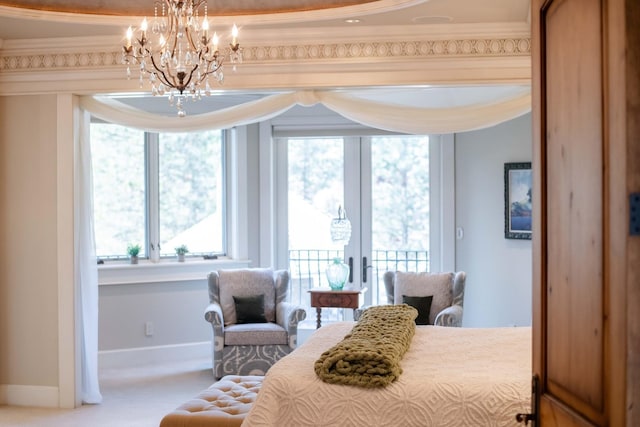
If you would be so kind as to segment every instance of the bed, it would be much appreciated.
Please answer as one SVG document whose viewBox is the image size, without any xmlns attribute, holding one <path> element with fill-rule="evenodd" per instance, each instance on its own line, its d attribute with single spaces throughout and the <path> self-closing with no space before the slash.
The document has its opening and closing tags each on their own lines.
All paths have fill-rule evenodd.
<svg viewBox="0 0 640 427">
<path fill-rule="evenodd" d="M 338 343 L 354 326 L 355 322 L 340 322 L 324 326 L 313 333 L 307 341 L 293 352 L 279 361 L 268 371 L 254 405 L 243 423 L 242 427 L 276 426 L 516 426 L 515 414 L 530 411 L 531 385 L 531 327 L 496 328 L 452 328 L 436 326 L 417 326 L 409 349 L 401 360 L 402 375 L 388 387 L 375 389 L 327 383 L 319 379 L 314 370 L 314 363 L 324 351 Z"/>
</svg>

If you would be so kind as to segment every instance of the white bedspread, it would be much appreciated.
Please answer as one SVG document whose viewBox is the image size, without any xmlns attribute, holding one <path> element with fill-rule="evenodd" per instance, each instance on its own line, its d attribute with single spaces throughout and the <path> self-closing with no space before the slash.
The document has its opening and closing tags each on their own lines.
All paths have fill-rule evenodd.
<svg viewBox="0 0 640 427">
<path fill-rule="evenodd" d="M 483 329 L 424 326 L 418 326 L 410 348 L 402 360 L 403 373 L 397 381 L 382 389 L 368 389 L 352 386 L 328 384 L 320 380 L 314 372 L 314 363 L 321 353 L 341 340 L 353 327 L 353 322 L 342 322 L 324 326 L 315 332 L 304 344 L 270 368 L 253 407 L 243 423 L 243 427 L 267 426 L 271 427 L 302 426 L 483 426 L 517 426 L 515 415 L 519 412 L 529 412 L 531 393 L 531 328 L 525 327 Z"/>
</svg>

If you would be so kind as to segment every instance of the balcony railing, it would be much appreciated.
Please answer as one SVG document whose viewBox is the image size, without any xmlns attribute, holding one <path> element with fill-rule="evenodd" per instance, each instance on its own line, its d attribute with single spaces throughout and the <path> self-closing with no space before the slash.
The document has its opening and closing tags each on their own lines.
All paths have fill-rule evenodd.
<svg viewBox="0 0 640 427">
<path fill-rule="evenodd" d="M 291 281 L 291 301 L 305 307 L 307 311 L 307 319 L 315 319 L 315 310 L 310 307 L 308 290 L 314 287 L 329 287 L 325 274 L 325 268 L 336 257 L 344 260 L 344 254 L 342 250 L 297 249 L 289 251 L 289 266 Z M 387 303 L 386 294 L 382 280 L 383 274 L 387 271 L 401 271 L 412 272 L 429 271 L 429 264 L 428 251 L 420 250 L 373 250 L 372 259 L 368 262 L 370 269 L 367 273 L 367 283 L 362 285 L 367 287 L 370 295 L 372 304 Z M 344 311 L 337 309 L 322 309 L 322 322 L 343 320 Z M 357 266 L 353 268 L 362 268 Z"/>
</svg>

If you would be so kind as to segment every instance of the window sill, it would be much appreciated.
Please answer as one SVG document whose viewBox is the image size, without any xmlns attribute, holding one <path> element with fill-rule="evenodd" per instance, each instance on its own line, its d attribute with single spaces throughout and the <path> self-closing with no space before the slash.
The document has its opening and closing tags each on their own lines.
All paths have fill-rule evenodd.
<svg viewBox="0 0 640 427">
<path fill-rule="evenodd" d="M 134 264 L 115 262 L 98 266 L 98 282 L 99 286 L 133 284 L 142 284 L 160 282 L 174 282 L 206 279 L 208 273 L 218 269 L 246 268 L 249 264 L 248 260 L 219 259 L 215 260 L 188 259 L 184 262 L 178 262 L 174 260 L 165 260 L 155 263 L 145 260 L 140 260 L 139 264 Z"/>
</svg>

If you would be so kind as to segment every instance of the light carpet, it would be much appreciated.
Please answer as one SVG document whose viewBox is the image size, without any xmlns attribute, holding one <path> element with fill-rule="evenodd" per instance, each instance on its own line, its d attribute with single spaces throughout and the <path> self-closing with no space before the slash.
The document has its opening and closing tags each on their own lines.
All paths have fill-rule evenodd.
<svg viewBox="0 0 640 427">
<path fill-rule="evenodd" d="M 87 405 L 74 409 L 58 409 L 5 406 L 0 406 L 0 426 L 58 427 L 157 427 L 163 416 L 214 383 L 210 359 L 185 361 L 169 364 L 147 366 L 136 368 L 100 370 L 100 387 L 104 402 L 97 405 Z"/>
</svg>

